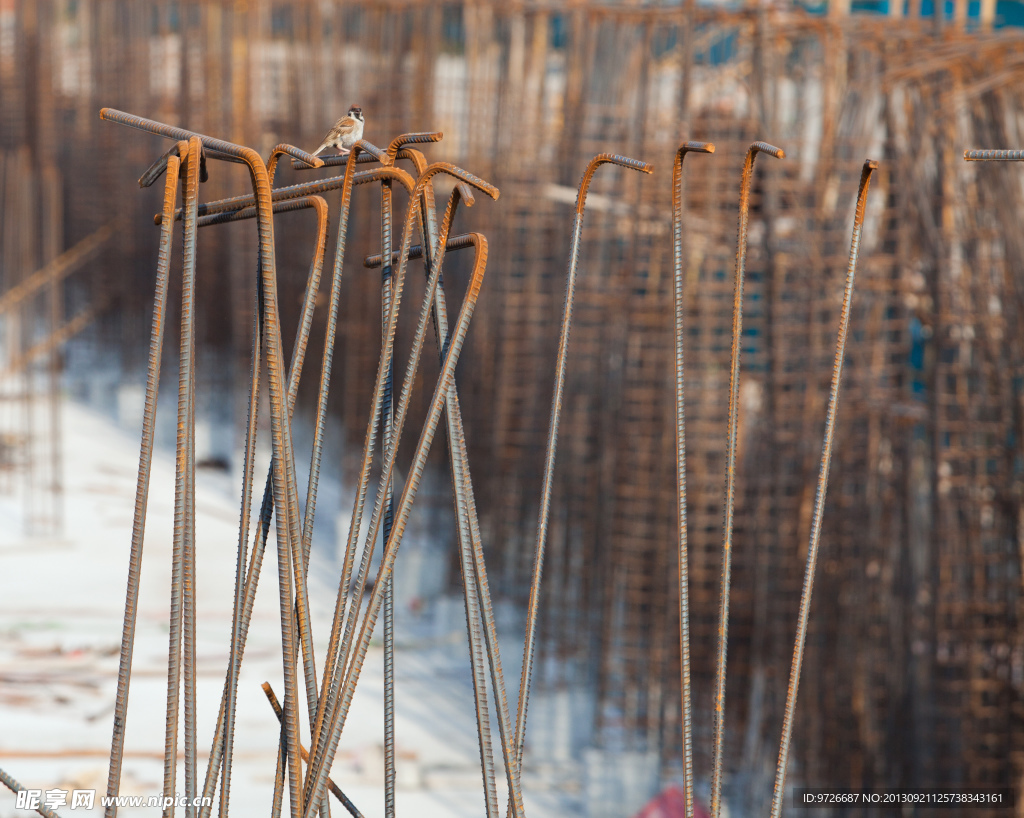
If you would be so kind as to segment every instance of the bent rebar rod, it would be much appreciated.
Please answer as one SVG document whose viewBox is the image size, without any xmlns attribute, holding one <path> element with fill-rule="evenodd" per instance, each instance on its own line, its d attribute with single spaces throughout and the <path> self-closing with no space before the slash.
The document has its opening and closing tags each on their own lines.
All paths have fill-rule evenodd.
<svg viewBox="0 0 1024 818">
<path fill-rule="evenodd" d="M 252 558 L 247 572 L 245 567 L 251 503 L 256 420 L 258 404 L 261 339 L 260 298 L 262 286 L 258 281 L 254 324 L 252 365 L 239 536 L 239 563 L 236 569 L 236 582 L 242 583 L 242 588 L 236 585 L 230 662 L 202 794 L 211 799 L 200 811 L 200 818 L 207 818 L 212 808 L 212 798 L 223 763 L 224 781 L 221 790 L 221 814 L 227 814 L 227 795 L 230 785 L 231 748 L 238 675 L 247 638 L 249 622 L 268 532 L 269 515 L 273 507 L 272 488 L 272 467 L 267 476 Z M 325 253 L 328 222 L 327 202 L 318 196 L 273 203 L 274 214 L 309 208 L 316 209 L 317 225 L 314 255 L 310 267 L 297 336 L 292 350 L 287 397 L 289 418 L 293 412 L 315 306 L 316 293 L 319 289 Z M 216 214 L 199 218 L 199 227 L 254 218 L 257 212 L 254 206 L 239 211 Z"/>
<path fill-rule="evenodd" d="M 330 718 L 329 711 L 333 704 L 329 696 L 335 673 L 338 647 L 355 550 L 368 480 L 373 445 L 368 435 L 376 433 L 376 414 L 371 421 L 372 430 L 368 430 L 367 444 L 370 451 L 365 449 L 353 508 L 355 531 L 350 528 L 343 568 L 327 651 L 325 657 L 315 716 L 311 718 L 310 756 L 315 760 L 323 754 L 320 741 L 324 720 Z M 409 189 L 415 184 L 408 174 L 398 168 L 382 167 L 365 174 L 356 174 L 354 161 L 346 164 L 345 181 L 342 187 L 342 218 L 346 224 L 350 206 L 352 187 L 355 180 L 367 183 L 387 177 L 397 179 Z M 336 327 L 336 319 L 340 297 L 340 283 L 345 245 L 344 231 L 339 227 L 338 248 L 335 255 L 335 273 L 331 296 L 329 327 Z M 318 407 L 326 408 L 329 386 L 331 357 L 327 353 L 326 345 L 333 335 L 325 337 L 325 353 Z M 319 443 L 315 441 L 313 470 L 319 471 Z M 357 156 L 364 144 L 362 139 L 353 146 L 350 156 Z M 305 786 L 308 794 L 310 766 L 307 770 Z M 375 413 L 381 409 L 375 402 Z"/>
<path fill-rule="evenodd" d="M 377 429 L 376 421 L 383 398 L 383 373 L 379 371 L 374 394 L 372 415 L 368 423 L 356 493 L 346 546 L 346 551 L 341 581 L 339 587 L 322 685 L 321 698 L 324 702 L 323 709 L 328 710 L 333 706 L 333 699 L 326 693 L 341 680 L 336 666 L 340 657 L 347 662 L 348 644 L 354 623 L 346 614 L 346 608 L 361 525 Z M 321 755 L 320 739 L 324 722 L 331 717 L 319 711 L 311 742 L 311 753 L 315 764 Z M 381 168 L 372 174 L 393 174 L 412 193 L 419 183 L 414 183 L 407 173 L 397 168 Z M 362 588 L 358 587 L 354 605 L 357 610 L 362 597 Z M 404 282 L 404 265 L 399 265 L 400 282 Z M 400 299 L 401 288 L 399 284 L 396 291 Z M 343 622 L 345 626 L 344 637 L 342 633 Z"/>
<path fill-rule="evenodd" d="M 491 746 L 490 720 L 483 664 L 483 644 L 487 647 L 492 680 L 499 709 L 498 718 L 504 720 L 506 734 L 511 734 L 507 700 L 492 613 L 485 569 L 482 564 L 482 546 L 479 547 L 479 571 L 476 557 L 479 544 L 479 528 L 457 394 L 457 386 L 453 380 L 446 401 L 445 409 L 448 426 L 454 498 L 459 539 L 460 569 L 463 575 L 471 664 L 487 815 L 496 814 L 497 802 Z M 432 185 L 423 187 L 423 206 L 426 218 L 422 223 L 427 261 L 425 269 L 429 281 L 434 258 L 439 258 L 437 227 L 433 204 Z M 449 330 L 443 287 L 443 274 L 439 271 L 434 303 L 434 323 L 438 350 L 442 364 Z M 466 235 L 448 239 L 444 250 L 456 250 L 475 246 L 475 237 Z M 403 150 L 398 157 L 412 159 L 420 174 L 427 165 L 419 151 Z M 468 207 L 473 205 L 472 189 L 459 181 L 460 198 Z M 363 260 L 366 267 L 375 268 L 381 266 L 384 257 L 378 253 Z M 410 247 L 409 259 L 423 257 L 423 244 Z M 398 262 L 398 252 L 392 254 L 392 265 Z M 457 202 L 454 195 L 448 205 L 453 208 Z M 481 634 L 481 612 L 486 630 Z M 452 223 L 446 213 L 446 222 Z"/>
<path fill-rule="evenodd" d="M 194 437 L 192 430 L 194 411 L 194 361 L 196 240 L 200 141 L 194 136 L 189 139 L 187 154 L 184 162 L 186 175 L 183 202 L 183 271 L 178 383 L 178 403 L 172 567 L 165 730 L 163 795 L 175 794 L 180 697 L 183 653 L 185 685 L 185 761 L 186 795 L 191 803 L 195 795 L 187 791 L 195 786 L 195 702 L 194 651 L 195 638 L 194 561 Z M 175 807 L 174 802 L 163 810 L 165 818 L 173 816 Z"/>
<path fill-rule="evenodd" d="M 292 606 L 290 577 L 291 520 L 296 511 L 297 499 L 288 490 L 286 465 L 292 458 L 291 431 L 284 407 L 284 381 L 277 286 L 271 191 L 266 166 L 257 151 L 105 107 L 100 113 L 102 118 L 172 139 L 198 137 L 206 149 L 244 162 L 248 168 L 257 206 L 257 220 L 266 304 L 265 341 L 269 376 L 275 503 L 279 510 L 277 517 L 282 627 L 282 641 L 285 689 L 284 709 L 288 741 L 292 818 L 298 818 L 303 812 L 301 778 L 301 759 L 298 754 L 299 738 L 296 679 L 293 654 L 295 641 L 289 627 Z"/>
<path fill-rule="evenodd" d="M 484 652 L 485 637 L 481 624 L 481 609 L 491 604 L 489 598 L 482 600 L 476 569 L 470 516 L 472 487 L 468 458 L 459 444 L 459 434 L 462 428 L 456 384 L 453 378 L 446 397 L 445 406 L 454 501 L 459 541 L 460 570 L 463 578 L 468 643 L 478 729 L 478 738 L 486 815 L 490 818 L 497 818 L 498 808 Z M 429 284 L 435 266 L 437 270 L 437 282 L 432 306 L 433 322 L 440 362 L 442 366 L 448 343 L 449 325 L 444 291 L 442 263 L 446 250 L 452 245 L 447 240 L 458 204 L 462 201 L 467 208 L 473 206 L 475 198 L 470 187 L 459 181 L 449 200 L 448 208 L 442 221 L 442 235 L 438 235 L 432 185 L 428 183 L 422 190 L 422 212 L 425 217 L 421 221 L 424 242 L 428 248 L 425 270 Z M 506 700 L 504 716 L 499 712 L 498 719 L 504 718 L 504 735 L 511 735 Z M 495 659 L 488 647 L 489 666 L 501 673 L 500 658 Z M 494 685 L 495 698 L 500 702 L 504 689 L 503 677 L 500 686 Z M 515 754 L 504 753 L 508 777 L 508 765 Z M 417 152 L 402 151 L 415 161 Z M 518 780 L 518 772 L 513 769 L 510 774 Z M 492 673 L 492 684 L 496 678 Z"/>
<path fill-rule="evenodd" d="M 403 289 L 407 264 L 405 260 L 410 244 L 412 227 L 419 216 L 420 191 L 436 173 L 444 172 L 475 186 L 497 199 L 497 189 L 473 175 L 446 163 L 438 163 L 427 168 L 416 183 L 411 193 L 405 223 L 388 330 L 382 350 L 363 450 L 363 459 L 346 549 L 345 565 L 339 589 L 327 662 L 334 662 L 334 671 L 324 709 L 332 711 L 318 728 L 313 744 L 318 745 L 329 739 L 331 743 L 330 756 L 333 757 L 340 734 L 339 714 L 334 708 L 339 690 L 344 680 L 356 621 L 358 617 L 380 515 L 380 497 L 374 508 L 374 518 L 364 548 L 354 594 L 345 617 L 345 600 L 351 580 L 351 572 L 362 519 L 362 506 L 365 500 L 369 464 L 376 437 L 376 422 L 382 401 L 383 385 L 386 369 L 393 354 L 398 313 Z M 405 382 L 395 429 L 395 436 L 400 438 L 404 415 L 407 389 L 412 385 Z M 323 746 L 317 746 L 311 771 L 324 769 Z M 390 479 L 394 456 L 386 459 L 383 480 Z M 345 619 L 344 634 L 339 648 L 337 640 L 343 615 Z M 321 779 L 313 789 L 307 789 L 307 795 L 311 792 L 323 793 L 323 783 Z M 414 343 L 414 352 L 410 359 L 410 366 L 418 355 Z M 422 327 L 417 327 L 417 339 L 421 343 Z M 324 682 L 328 683 L 329 675 L 325 671 Z M 325 762 L 329 769 L 330 758 Z"/>
<path fill-rule="evenodd" d="M 299 518 L 299 508 L 293 451 L 284 464 L 287 495 L 293 504 L 293 512 L 289 519 L 290 535 L 290 562 L 293 574 L 295 604 L 289 626 L 296 628 L 303 659 L 303 677 L 310 720 L 314 716 L 317 696 L 315 660 L 308 603 L 307 572 L 306 563 L 308 556 L 302 546 L 302 535 Z M 289 155 L 311 168 L 322 167 L 323 160 L 313 157 L 301 150 L 286 144 L 279 144 L 272 149 L 267 165 L 268 183 L 272 189 L 278 162 L 282 156 Z M 329 818 L 329 807 L 325 798 L 323 818 Z"/>
<path fill-rule="evenodd" d="M 714 709 L 714 738 L 711 807 L 711 818 L 720 818 L 722 774 L 721 768 L 724 732 L 725 686 L 734 505 L 735 499 L 735 468 L 738 420 L 738 400 L 742 323 L 742 303 L 747 243 L 747 228 L 749 213 L 749 195 L 754 161 L 760 151 L 777 158 L 785 158 L 784 150 L 757 140 L 749 146 L 745 159 L 741 179 L 738 236 L 734 287 L 727 454 L 723 549 L 722 560 Z"/>
<path fill-rule="evenodd" d="M 684 382 L 684 322 L 685 316 L 682 229 L 683 206 L 681 189 L 683 161 L 688 152 L 713 154 L 716 148 L 712 143 L 689 141 L 682 144 L 677 150 L 673 168 L 672 192 L 673 232 L 675 359 L 674 364 L 675 385 L 677 499 L 678 531 L 678 571 L 680 634 L 682 718 L 682 735 L 685 811 L 686 818 L 693 818 L 693 786 L 691 681 L 689 641 L 688 558 L 686 492 L 685 405 Z"/>
<path fill-rule="evenodd" d="M 873 160 L 866 160 L 863 165 L 859 186 L 847 273 L 837 337 L 823 446 L 802 592 L 786 702 L 771 814 L 772 818 L 780 818 L 791 737 L 808 623 L 827 487 L 846 344 L 849 331 L 855 276 L 870 178 L 878 163 Z"/>
<path fill-rule="evenodd" d="M 385 582 L 383 629 L 384 781 L 384 804 L 385 818 L 395 818 L 395 782 L 396 778 L 394 720 L 394 589 L 393 576 L 388 576 Z M 394 363 L 393 358 L 388 365 L 379 417 L 381 445 L 383 452 L 391 448 L 394 416 L 393 396 L 394 380 Z M 383 178 L 380 185 L 381 201 L 381 254 L 390 259 L 392 248 L 393 191 L 391 179 Z M 389 322 L 392 292 L 392 265 L 383 265 L 381 277 L 381 330 L 383 338 Z M 385 488 L 385 504 L 382 536 L 385 543 L 390 536 L 394 511 L 394 482 L 390 479 Z"/>
<path fill-rule="evenodd" d="M 272 189 L 271 200 L 275 203 L 313 195 L 319 195 L 342 188 L 344 184 L 344 175 L 331 177 L 315 182 L 308 182 Z M 222 212 L 235 212 L 248 207 L 254 207 L 257 201 L 251 193 L 200 204 L 198 214 L 200 218 Z M 369 169 L 353 173 L 354 184 L 362 184 L 362 180 L 379 169 Z M 163 215 L 159 213 L 153 216 L 154 224 L 158 226 L 162 223 Z M 174 214 L 175 221 L 181 219 L 181 211 L 179 207 Z"/>
<path fill-rule="evenodd" d="M 385 546 L 377 581 L 374 586 L 345 682 L 340 690 L 341 700 L 334 712 L 326 754 L 321 764 L 315 770 L 314 793 L 317 797 L 323 792 L 328 774 L 345 722 L 382 600 L 383 586 L 382 580 L 391 572 L 397 552 L 422 476 L 430 446 L 437 428 L 443 403 L 454 372 L 480 291 L 486 266 L 486 240 L 480 235 L 477 256 L 468 289 L 460 312 L 455 331 L 430 404 L 427 418 L 418 440 L 407 480 L 403 488 L 391 538 Z M 408 251 L 409 221 L 402 247 L 402 257 Z M 396 278 L 396 302 L 401 288 L 401 268 Z M 517 812 L 521 814 L 521 793 L 517 793 Z M 386 473 L 393 470 L 394 460 L 393 456 L 387 466 Z M 389 330 L 394 330 L 395 315 L 393 311 Z M 411 207 L 416 208 L 417 204 L 414 196 Z M 392 335 L 389 331 L 389 346 Z"/>
<path fill-rule="evenodd" d="M 383 629 L 384 673 L 384 708 L 385 818 L 395 818 L 395 781 L 396 777 L 394 723 L 394 595 L 393 578 L 389 576 L 385 595 Z M 381 239 L 382 255 L 390 260 L 392 247 L 392 188 L 390 178 L 381 180 Z M 387 373 L 380 418 L 382 450 L 387 450 L 392 444 L 394 365 L 392 360 Z M 440 138 L 440 134 L 403 134 L 393 140 L 381 161 L 392 166 L 403 145 L 413 140 L 433 142 Z M 388 264 L 382 268 L 382 335 L 386 330 L 389 316 L 392 284 L 392 266 Z M 386 504 L 384 512 L 383 539 L 387 543 L 393 525 L 394 503 L 394 485 L 391 481 L 386 488 Z"/>
<path fill-rule="evenodd" d="M 580 253 L 584 211 L 587 193 L 593 175 L 600 165 L 609 163 L 650 174 L 654 168 L 648 163 L 604 152 L 594 157 L 587 166 L 579 184 L 571 242 L 565 299 L 556 365 L 556 372 L 544 466 L 544 473 L 527 615 L 514 744 L 517 756 L 517 766 L 521 768 L 524 745 L 529 692 L 531 681 L 536 638 L 536 627 L 540 602 L 540 587 L 549 521 L 554 468 L 566 370 L 569 335 L 571 327 L 577 268 Z"/>
<path fill-rule="evenodd" d="M 370 522 L 370 529 L 365 542 L 355 587 L 355 598 L 349 608 L 343 640 L 341 645 L 338 669 L 343 673 L 348 660 L 352 637 L 360 609 L 363 591 L 368 577 L 369 563 L 383 514 L 385 477 L 382 477 Z M 395 440 L 400 439 L 408 406 L 408 400 L 413 384 L 413 377 L 420 360 L 426 323 L 429 316 L 440 266 L 429 281 L 427 299 L 423 302 L 403 385 L 395 426 Z M 413 223 L 419 219 L 420 192 L 429 182 L 430 176 L 442 171 L 474 178 L 453 166 L 440 163 L 424 172 L 412 193 L 403 240 L 403 249 L 407 249 Z M 375 398 L 375 411 L 379 411 L 381 400 L 376 398 L 376 393 L 382 393 L 386 369 L 393 357 L 394 345 L 394 320 L 389 326 L 388 342 L 382 355 Z M 399 305 L 405 280 L 406 264 L 400 261 L 396 281 L 393 310 Z M 394 450 L 384 449 L 385 471 L 389 478 L 393 468 Z M 482 188 L 496 197 L 496 189 L 476 179 Z M 373 440 L 368 438 L 367 454 L 372 452 Z M 450 207 L 446 212 L 446 221 L 454 212 Z M 441 231 L 448 231 L 447 221 Z M 453 199 L 459 195 L 453 191 Z"/>
<path fill-rule="evenodd" d="M 378 416 L 383 402 L 384 370 L 379 368 L 373 396 L 371 417 L 368 424 L 347 542 L 342 575 L 338 591 L 334 616 L 322 683 L 321 709 L 318 713 L 311 743 L 311 755 L 314 760 L 312 767 L 319 763 L 323 754 L 323 726 L 332 719 L 337 689 L 343 679 L 344 669 L 368 571 L 369 553 L 364 550 L 354 600 L 349 603 L 348 597 L 368 486 L 369 474 L 376 438 Z M 373 174 L 388 175 L 399 180 L 411 194 L 407 224 L 415 217 L 412 201 L 416 196 L 417 188 L 424 179 L 414 183 L 408 173 L 393 167 L 383 167 Z M 405 264 L 399 264 L 393 311 L 399 305 L 405 274 Z M 382 349 L 381 368 L 393 353 L 394 325 Z M 440 172 L 445 166 L 439 166 L 430 173 Z M 479 183 L 491 189 L 486 183 Z"/>
<path fill-rule="evenodd" d="M 123 752 L 141 576 L 141 567 L 154 441 L 156 404 L 159 385 L 165 317 L 174 225 L 168 217 L 174 213 L 181 159 L 179 154 L 187 153 L 187 143 L 179 142 L 171 154 L 166 155 L 164 166 L 166 173 L 163 213 L 165 217 L 160 236 L 142 430 L 142 434 L 129 561 L 126 599 L 119 664 L 107 789 L 108 797 L 118 793 L 123 760 Z M 115 818 L 117 810 L 116 801 L 112 800 L 105 810 L 105 818 Z"/>
<path fill-rule="evenodd" d="M 327 785 L 330 791 L 354 818 L 364 818 L 362 814 L 334 781 L 328 776 Z M 261 685 L 280 723 L 283 718 L 283 710 L 269 682 L 265 682 Z M 309 762 L 309 754 L 305 747 L 300 745 L 300 752 L 304 761 Z"/>
</svg>

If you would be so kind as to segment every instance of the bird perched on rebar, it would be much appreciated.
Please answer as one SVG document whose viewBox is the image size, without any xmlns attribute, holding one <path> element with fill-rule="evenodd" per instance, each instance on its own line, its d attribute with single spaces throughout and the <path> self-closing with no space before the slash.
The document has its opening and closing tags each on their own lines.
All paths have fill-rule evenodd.
<svg viewBox="0 0 1024 818">
<path fill-rule="evenodd" d="M 345 116 L 338 120 L 328 133 L 321 144 L 312 155 L 317 157 L 326 147 L 335 147 L 341 156 L 349 154 L 353 145 L 362 138 L 364 119 L 361 107 L 352 105 Z"/>
</svg>

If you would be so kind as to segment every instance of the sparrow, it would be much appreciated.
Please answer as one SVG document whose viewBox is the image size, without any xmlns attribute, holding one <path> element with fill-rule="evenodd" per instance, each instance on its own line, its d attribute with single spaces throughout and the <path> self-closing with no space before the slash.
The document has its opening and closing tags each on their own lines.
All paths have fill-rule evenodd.
<svg viewBox="0 0 1024 818">
<path fill-rule="evenodd" d="M 339 155 L 348 155 L 353 145 L 362 138 L 364 122 L 362 110 L 359 106 L 352 105 L 346 116 L 338 120 L 328 133 L 321 144 L 312 155 L 317 157 L 326 147 L 334 147 L 338 149 Z"/>
</svg>

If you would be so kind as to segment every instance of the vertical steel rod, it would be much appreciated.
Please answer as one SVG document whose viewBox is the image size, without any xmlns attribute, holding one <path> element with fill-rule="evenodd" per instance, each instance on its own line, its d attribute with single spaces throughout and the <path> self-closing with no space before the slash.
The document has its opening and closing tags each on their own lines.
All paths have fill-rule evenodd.
<svg viewBox="0 0 1024 818">
<path fill-rule="evenodd" d="M 729 402 L 724 529 L 719 607 L 718 644 L 713 718 L 714 722 L 714 738 L 711 807 L 711 818 L 719 818 L 721 806 L 722 758 L 724 733 L 725 690 L 734 503 L 735 499 L 735 469 L 738 421 L 738 399 L 742 326 L 742 304 L 747 242 L 747 228 L 749 212 L 749 195 L 754 161 L 759 151 L 778 158 L 784 158 L 784 150 L 761 142 L 754 142 L 747 150 L 741 180 L 738 237 L 735 272 Z"/>
<path fill-rule="evenodd" d="M 107 796 L 114 796 L 119 792 L 133 654 L 135 630 L 137 621 L 143 547 L 154 441 L 156 405 L 159 385 L 173 233 L 173 216 L 177 194 L 180 159 L 178 155 L 169 155 L 166 161 L 166 178 L 156 278 L 141 445 L 136 491 L 124 619 L 119 664 L 107 789 Z M 105 818 L 115 818 L 117 810 L 116 803 L 105 808 Z"/>
<path fill-rule="evenodd" d="M 714 154 L 715 146 L 709 143 L 691 141 L 679 146 L 675 156 L 672 185 L 673 226 L 674 302 L 675 357 L 674 364 L 675 388 L 678 548 L 679 624 L 681 667 L 682 735 L 685 811 L 686 818 L 694 818 L 693 787 L 691 680 L 689 638 L 688 561 L 686 490 L 685 406 L 684 379 L 684 328 L 685 316 L 682 224 L 683 220 L 682 181 L 683 161 L 687 152 Z"/>
<path fill-rule="evenodd" d="M 855 276 L 870 178 L 878 163 L 873 160 L 865 160 L 860 178 L 848 266 L 838 331 L 822 452 L 799 613 L 797 631 L 793 652 L 771 813 L 772 818 L 779 818 L 781 812 L 790 745 L 805 644 L 829 473 L 842 373 L 851 316 Z"/>
<path fill-rule="evenodd" d="M 514 743 L 518 765 L 521 770 L 526 725 L 528 702 L 535 650 L 536 628 L 540 602 L 540 589 L 549 520 L 554 467 L 565 379 L 569 337 L 572 320 L 577 268 L 580 252 L 585 202 L 591 180 L 597 168 L 606 162 L 650 174 L 654 168 L 646 162 L 610 154 L 599 154 L 590 161 L 582 177 L 578 190 L 570 249 L 570 257 L 563 314 L 556 365 L 556 372 L 545 457 L 542 491 L 528 606 Z"/>
<path fill-rule="evenodd" d="M 325 736 L 326 752 L 322 762 L 312 772 L 314 803 L 324 792 L 327 776 L 333 760 L 383 598 L 383 585 L 381 581 L 392 569 L 397 550 L 421 479 L 427 456 L 438 424 L 443 401 L 452 378 L 481 287 L 486 264 L 486 241 L 480 236 L 477 256 L 467 293 L 460 313 L 455 332 L 437 383 L 425 423 L 416 447 L 408 478 L 403 488 L 392 535 L 384 550 L 381 565 L 355 647 L 355 651 L 343 684 L 340 688 L 340 702 L 334 711 L 329 733 Z M 410 221 L 417 215 L 414 211 L 407 222 L 400 253 L 400 267 L 395 279 L 396 294 L 387 341 L 388 348 L 392 346 L 398 302 L 409 244 Z M 386 465 L 384 480 L 394 468 L 393 456 Z M 403 414 L 406 392 L 403 385 L 403 399 L 400 404 L 399 417 Z M 410 207 L 417 210 L 417 195 L 413 195 Z M 516 801 L 521 811 L 521 793 L 515 792 Z M 377 526 L 371 525 L 370 538 L 375 538 Z M 386 349 L 382 361 L 389 357 L 390 349 Z M 432 294 L 429 290 L 425 298 L 432 302 Z M 396 423 L 396 434 L 400 434 L 400 423 Z M 339 668 L 345 668 L 345 663 L 340 663 Z"/>
<path fill-rule="evenodd" d="M 393 577 L 389 574 L 385 580 L 383 631 L 384 691 L 384 754 L 385 770 L 384 793 L 385 818 L 395 818 L 395 779 L 394 694 L 394 594 Z M 382 253 L 387 262 L 382 266 L 381 311 L 382 341 L 388 327 L 392 294 L 392 266 L 390 262 L 392 250 L 392 185 L 390 179 L 381 181 L 381 239 Z M 388 362 L 379 421 L 382 451 L 387 452 L 395 445 L 392 439 L 393 410 L 392 397 L 394 382 L 394 358 Z M 394 481 L 389 479 L 385 488 L 382 538 L 385 545 L 389 539 L 393 523 Z"/>
<path fill-rule="evenodd" d="M 164 796 L 175 796 L 180 695 L 181 691 L 183 632 L 190 624 L 184 621 L 185 607 L 189 604 L 185 597 L 185 585 L 188 580 L 188 550 L 189 505 L 187 497 L 190 489 L 189 472 L 191 436 L 188 429 L 192 392 L 192 336 L 194 332 L 195 256 L 195 241 L 200 141 L 193 136 L 188 142 L 185 169 L 183 208 L 183 267 L 181 321 L 179 356 L 178 426 L 176 448 L 176 465 L 171 602 L 170 610 L 167 700 L 165 719 Z M 186 712 L 186 771 L 190 745 Z M 165 818 L 174 816 L 174 802 L 164 809 Z M 188 645 L 186 644 L 185 665 L 189 664 Z M 191 672 L 186 666 L 186 676 Z"/>
<path fill-rule="evenodd" d="M 247 639 L 249 625 L 273 508 L 272 464 L 266 480 L 248 571 L 243 575 L 244 589 L 240 618 L 232 620 L 233 635 L 237 626 L 237 638 L 232 638 L 231 657 L 203 790 L 203 797 L 212 799 L 222 764 L 223 751 L 226 785 L 230 785 L 229 739 L 233 736 L 233 728 L 229 730 L 225 724 L 228 712 L 233 723 L 238 674 Z M 327 204 L 320 196 L 304 198 L 274 203 L 274 213 L 313 207 L 317 212 L 317 229 L 316 248 L 308 277 L 301 318 L 289 365 L 287 402 L 289 418 L 293 412 L 323 267 L 328 221 Z M 261 361 L 263 309 L 263 284 L 261 274 L 257 280 L 257 292 L 254 313 L 253 367 L 258 379 Z M 243 493 L 240 530 L 240 541 L 247 541 L 252 477 L 250 464 L 243 476 Z M 199 218 L 200 226 L 243 218 L 255 218 L 255 207 L 248 207 L 234 213 L 219 214 Z M 250 388 L 250 415 L 258 402 L 258 380 Z M 200 807 L 200 818 L 208 818 L 212 806 L 207 805 Z M 221 795 L 221 814 L 226 814 L 226 796 L 222 786 Z M 247 429 L 247 453 L 250 446 L 255 446 L 255 437 L 250 441 Z M 255 416 L 249 421 L 255 425 Z"/>
</svg>

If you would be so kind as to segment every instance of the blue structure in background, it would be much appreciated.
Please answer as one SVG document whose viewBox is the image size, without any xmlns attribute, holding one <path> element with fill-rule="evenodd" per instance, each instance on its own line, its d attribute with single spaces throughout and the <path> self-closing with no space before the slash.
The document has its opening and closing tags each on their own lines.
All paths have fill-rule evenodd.
<svg viewBox="0 0 1024 818">
<path fill-rule="evenodd" d="M 1024 3 L 1019 0 L 997 0 L 995 13 L 994 28 L 1010 26 L 1024 26 Z M 909 0 L 851 0 L 851 12 L 882 15 L 889 15 L 891 2 L 902 3 L 902 10 L 904 18 L 909 13 Z M 810 13 L 823 15 L 827 12 L 828 4 L 803 2 L 796 0 L 796 4 Z M 978 23 L 980 15 L 980 0 L 969 0 L 967 12 L 968 23 Z M 936 7 L 936 0 L 920 0 L 920 18 L 930 18 L 934 16 Z M 952 20 L 954 4 L 951 0 L 942 0 L 943 16 L 948 20 Z"/>
</svg>

